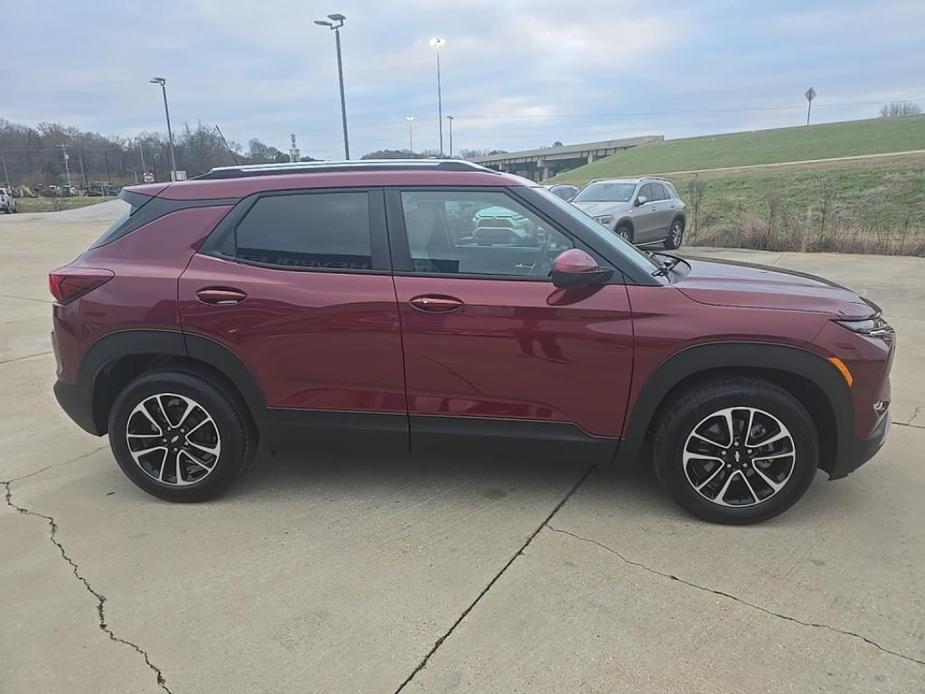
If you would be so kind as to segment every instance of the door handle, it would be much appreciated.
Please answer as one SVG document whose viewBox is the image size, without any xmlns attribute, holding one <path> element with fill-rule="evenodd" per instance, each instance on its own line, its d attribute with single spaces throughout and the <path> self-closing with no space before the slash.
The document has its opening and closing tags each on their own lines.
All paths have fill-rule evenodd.
<svg viewBox="0 0 925 694">
<path fill-rule="evenodd" d="M 241 303 L 247 296 L 245 292 L 234 288 L 222 287 L 208 287 L 200 289 L 196 293 L 197 297 L 204 303 L 216 305 L 228 305 Z"/>
<path fill-rule="evenodd" d="M 461 309 L 463 305 L 462 301 L 453 297 L 438 295 L 423 295 L 412 298 L 409 302 L 412 307 L 417 310 L 430 313 L 449 313 Z"/>
</svg>

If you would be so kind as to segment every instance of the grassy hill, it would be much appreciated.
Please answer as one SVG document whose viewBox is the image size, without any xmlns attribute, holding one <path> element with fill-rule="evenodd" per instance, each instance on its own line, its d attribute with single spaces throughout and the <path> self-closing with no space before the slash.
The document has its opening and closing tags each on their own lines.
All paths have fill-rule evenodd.
<svg viewBox="0 0 925 694">
<path fill-rule="evenodd" d="M 583 184 L 593 178 L 661 173 L 766 164 L 772 163 L 925 149 L 925 116 L 868 120 L 670 140 L 643 145 L 602 159 L 559 175 L 554 180 Z"/>
<path fill-rule="evenodd" d="M 825 162 L 811 160 L 925 149 L 925 116 L 893 119 L 881 119 L 674 140 L 644 145 L 562 174 L 554 180 L 582 184 L 593 178 L 663 173 L 675 185 L 688 206 L 687 244 L 734 246 L 775 250 L 810 250 L 925 255 L 925 153 Z M 799 163 L 774 166 L 782 161 Z"/>
</svg>

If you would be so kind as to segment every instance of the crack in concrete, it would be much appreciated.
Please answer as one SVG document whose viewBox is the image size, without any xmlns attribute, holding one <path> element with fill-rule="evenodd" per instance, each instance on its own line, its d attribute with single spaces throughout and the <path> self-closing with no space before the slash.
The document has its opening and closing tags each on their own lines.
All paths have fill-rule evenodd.
<svg viewBox="0 0 925 694">
<path fill-rule="evenodd" d="M 678 582 L 691 588 L 725 598 L 779 619 L 795 623 L 804 626 L 822 629 L 860 640 L 885 653 L 919 665 L 925 666 L 925 662 L 914 657 L 886 648 L 870 638 L 858 633 L 838 628 L 827 624 L 805 621 L 792 616 L 776 612 L 723 591 L 703 586 L 675 575 L 651 568 L 641 562 L 630 559 L 615 549 L 596 540 L 584 537 L 563 529 L 555 528 L 547 523 L 546 527 L 551 531 L 569 536 L 580 541 L 595 545 L 615 555 L 623 562 L 657 576 Z"/>
<path fill-rule="evenodd" d="M 489 591 L 519 556 L 521 556 L 533 540 L 566 503 L 598 465 L 590 466 L 557 504 L 541 523 L 489 582 L 485 587 L 459 616 L 445 633 L 437 639 L 433 646 L 410 674 L 395 691 L 395 694 L 399 694 L 427 664 L 430 659 L 478 603 Z"/>
<path fill-rule="evenodd" d="M 4 482 L 0 482 L 3 484 L 9 484 L 30 478 L 48 470 L 64 466 L 82 460 L 91 456 L 98 452 L 109 448 L 109 446 L 99 446 L 86 453 L 80 455 L 63 462 L 51 464 L 38 469 L 32 472 L 12 478 Z"/>
<path fill-rule="evenodd" d="M 0 365 L 16 362 L 27 359 L 33 358 L 39 356 L 43 356 L 48 355 L 53 353 L 50 349 L 45 351 L 39 352 L 12 358 L 0 361 Z"/>
<path fill-rule="evenodd" d="M 80 573 L 78 565 L 70 556 L 57 538 L 58 525 L 56 520 L 52 517 L 18 505 L 12 500 L 12 484 L 14 480 L 0 481 L 5 488 L 5 499 L 8 506 L 21 514 L 29 515 L 46 520 L 49 525 L 49 538 L 51 542 L 58 550 L 61 556 L 70 567 L 75 577 L 96 600 L 96 609 L 98 620 L 98 628 L 107 634 L 108 638 L 113 642 L 125 645 L 140 654 L 149 668 L 154 672 L 159 687 L 168 694 L 172 694 L 167 685 L 161 669 L 152 662 L 147 652 L 134 643 L 116 635 L 106 621 L 104 606 L 107 598 L 93 587 L 87 578 Z M 18 479 L 23 479 L 39 472 L 37 471 Z"/>
<path fill-rule="evenodd" d="M 909 426 L 914 426 L 918 427 L 919 425 L 912 423 L 917 419 L 923 408 L 923 406 L 916 406 L 914 410 L 913 414 L 909 420 L 905 424 Z"/>
</svg>

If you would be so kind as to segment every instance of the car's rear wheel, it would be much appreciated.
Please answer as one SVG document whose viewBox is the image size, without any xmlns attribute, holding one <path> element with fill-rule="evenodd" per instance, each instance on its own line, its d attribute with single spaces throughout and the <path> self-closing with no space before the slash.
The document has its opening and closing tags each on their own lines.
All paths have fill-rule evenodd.
<svg viewBox="0 0 925 694">
<path fill-rule="evenodd" d="M 109 428 L 110 445 L 117 462 L 125 474 L 139 487 L 150 494 L 171 501 L 189 502 L 202 501 L 220 494 L 234 482 L 254 452 L 256 441 L 245 414 L 233 394 L 202 376 L 178 371 L 157 371 L 142 375 L 130 384 L 117 398 L 110 413 Z"/>
<path fill-rule="evenodd" d="M 673 250 L 678 248 L 682 245 L 684 230 L 684 223 L 682 219 L 676 218 L 672 223 L 669 229 L 669 233 L 663 244 L 666 250 Z"/>
<path fill-rule="evenodd" d="M 625 224 L 620 224 L 616 227 L 615 232 L 618 236 L 633 244 L 634 234 L 633 230 L 630 225 L 623 223 Z"/>
<path fill-rule="evenodd" d="M 660 482 L 679 504 L 695 516 L 712 522 L 734 524 L 755 523 L 774 517 L 792 506 L 808 489 L 818 466 L 818 438 L 812 418 L 800 402 L 784 390 L 768 382 L 756 379 L 737 378 L 703 384 L 685 392 L 662 413 L 654 441 L 655 469 Z"/>
</svg>

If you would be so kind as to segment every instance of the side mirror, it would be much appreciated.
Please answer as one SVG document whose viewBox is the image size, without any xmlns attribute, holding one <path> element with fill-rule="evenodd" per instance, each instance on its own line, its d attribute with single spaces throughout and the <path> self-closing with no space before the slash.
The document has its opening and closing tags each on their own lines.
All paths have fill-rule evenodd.
<svg viewBox="0 0 925 694">
<path fill-rule="evenodd" d="M 636 199 L 634 204 L 638 207 L 639 206 L 643 205 L 648 201 L 646 197 L 643 195 L 639 195 Z"/>
<path fill-rule="evenodd" d="M 585 287 L 604 282 L 612 276 L 612 269 L 601 269 L 595 260 L 585 251 L 573 248 L 565 251 L 558 255 L 553 262 L 553 269 L 551 274 L 554 285 L 559 288 Z"/>
</svg>

